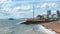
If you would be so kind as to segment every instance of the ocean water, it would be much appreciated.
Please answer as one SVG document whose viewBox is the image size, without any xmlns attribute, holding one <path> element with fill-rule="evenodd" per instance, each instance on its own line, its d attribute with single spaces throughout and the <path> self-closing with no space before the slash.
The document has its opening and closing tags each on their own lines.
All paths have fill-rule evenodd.
<svg viewBox="0 0 60 34">
<path fill-rule="evenodd" d="M 0 19 L 0 34 L 26 34 L 24 33 L 28 34 L 26 33 L 31 34 L 34 32 L 31 32 L 34 31 L 40 32 L 40 34 L 42 33 L 45 34 L 47 32 L 51 33 L 52 34 L 57 34 L 55 32 L 51 31 L 50 32 L 47 28 L 46 30 L 42 25 L 35 25 L 31 24 L 31 25 L 19 24 L 25 20 L 26 19 L 20 19 L 12 20 L 4 19 Z M 28 33 L 29 32 L 31 33 Z M 37 33 L 35 32 L 34 33 Z M 44 32 L 45 33 L 43 33 L 43 32 Z"/>
</svg>

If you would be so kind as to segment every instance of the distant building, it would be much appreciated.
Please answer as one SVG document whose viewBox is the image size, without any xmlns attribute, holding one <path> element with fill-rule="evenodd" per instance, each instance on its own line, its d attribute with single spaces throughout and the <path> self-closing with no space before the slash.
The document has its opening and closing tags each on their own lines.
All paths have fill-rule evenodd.
<svg viewBox="0 0 60 34">
<path fill-rule="evenodd" d="M 49 15 L 51 15 L 51 10 L 48 10 L 47 13 Z"/>
<path fill-rule="evenodd" d="M 45 18 L 43 17 L 45 16 L 39 15 L 38 14 L 37 19 L 41 20 Z"/>
<path fill-rule="evenodd" d="M 57 14 L 52 14 L 52 18 L 51 16 L 52 20 L 57 20 L 58 16 L 57 18 Z"/>
<path fill-rule="evenodd" d="M 47 19 L 48 19 L 47 16 L 47 14 L 43 14 L 44 18 Z"/>
<path fill-rule="evenodd" d="M 47 18 L 49 19 L 51 16 L 51 10 L 48 10 L 47 13 Z"/>
<path fill-rule="evenodd" d="M 59 19 L 60 17 L 60 11 L 58 10 L 57 9 L 57 15 Z"/>
<path fill-rule="evenodd" d="M 52 18 L 57 18 L 57 14 L 52 14 Z"/>
</svg>

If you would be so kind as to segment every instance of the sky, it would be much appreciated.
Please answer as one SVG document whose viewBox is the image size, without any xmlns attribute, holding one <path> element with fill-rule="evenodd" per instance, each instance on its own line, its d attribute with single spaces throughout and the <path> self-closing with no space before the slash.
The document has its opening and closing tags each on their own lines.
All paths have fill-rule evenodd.
<svg viewBox="0 0 60 34">
<path fill-rule="evenodd" d="M 0 0 L 0 19 L 13 18 L 32 18 L 33 16 L 33 5 L 34 7 L 34 14 L 35 18 L 38 14 L 43 15 L 41 14 L 46 14 L 47 12 L 47 10 L 51 10 L 52 14 L 55 13 L 56 13 L 57 10 L 60 10 L 60 0 Z"/>
</svg>

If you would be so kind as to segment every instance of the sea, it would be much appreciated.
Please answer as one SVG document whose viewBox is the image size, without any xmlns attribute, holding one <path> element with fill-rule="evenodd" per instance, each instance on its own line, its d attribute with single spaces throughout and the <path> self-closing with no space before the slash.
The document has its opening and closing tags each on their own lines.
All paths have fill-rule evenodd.
<svg viewBox="0 0 60 34">
<path fill-rule="evenodd" d="M 36 31 L 36 32 L 33 32 L 36 33 L 36 32 L 39 32 L 41 34 L 42 32 L 43 34 L 58 34 L 56 32 L 53 31 L 51 31 L 47 29 L 41 25 L 39 24 L 38 26 L 37 24 L 29 24 L 29 25 L 26 25 L 26 24 L 20 24 L 25 21 L 25 19 L 15 19 L 16 20 L 0 19 L 0 34 L 25 34 L 25 33 L 32 34 L 33 33 L 32 30 Z M 32 32 L 32 33 L 28 33 L 28 32 Z M 45 32 L 49 32 L 49 33 L 45 33 Z M 44 32 L 44 33 L 43 32 Z"/>
</svg>

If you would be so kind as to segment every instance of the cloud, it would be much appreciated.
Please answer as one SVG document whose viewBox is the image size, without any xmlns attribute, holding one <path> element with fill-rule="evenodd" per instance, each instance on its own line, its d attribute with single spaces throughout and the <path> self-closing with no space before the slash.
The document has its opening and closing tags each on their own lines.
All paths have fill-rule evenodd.
<svg viewBox="0 0 60 34">
<path fill-rule="evenodd" d="M 26 13 L 31 11 L 32 7 L 33 6 L 27 5 L 25 6 L 21 6 L 15 7 L 12 11 L 12 12 L 16 13 L 20 13 L 18 14 L 22 13 Z M 30 10 L 29 11 L 29 9 L 30 9 Z"/>
<path fill-rule="evenodd" d="M 0 10 L 1 12 L 2 10 L 2 14 L 0 14 L 1 15 L 0 18 L 4 16 L 4 17 L 9 16 L 7 17 L 19 18 L 24 18 L 22 17 L 26 15 L 30 12 L 29 8 L 30 9 L 33 7 L 29 5 L 27 6 L 28 5 L 24 6 L 19 6 L 12 8 L 14 9 L 10 8 L 10 4 L 11 5 L 13 4 L 7 3 L 5 4 L 4 2 Z M 25 11 L 29 10 L 28 11 L 28 12 Z M 4 7 L 4 5 L 5 5 L 5 6 Z M 21 11 L 20 12 L 20 10 L 21 10 Z M 22 11 L 23 11 L 23 12 L 22 13 Z M 8 14 L 8 15 L 7 16 L 7 14 Z"/>
<path fill-rule="evenodd" d="M 19 1 L 60 1 L 58 0 L 18 0 Z M 16 0 L 14 0 L 14 1 L 18 1 Z"/>
<path fill-rule="evenodd" d="M 45 3 L 40 6 L 42 8 L 53 8 L 57 6 L 57 4 L 55 3 Z"/>
<path fill-rule="evenodd" d="M 7 1 L 8 0 L 0 0 L 0 10 L 1 16 L 0 17 L 3 16 L 6 17 L 4 16 L 9 16 L 11 12 L 11 10 L 10 6 L 13 5 L 14 5 L 11 0 Z M 10 12 L 10 13 L 9 14 L 9 12 Z M 4 15 L 2 15 L 2 14 L 3 14 Z"/>
<path fill-rule="evenodd" d="M 2 17 L 4 18 L 4 17 L 14 17 L 14 18 L 16 17 L 16 18 L 20 18 L 20 17 L 32 17 L 33 14 L 33 10 L 32 9 L 33 7 L 32 6 L 34 2 L 34 5 L 35 5 L 34 10 L 36 10 L 37 13 L 38 13 L 37 11 L 40 11 L 40 8 L 47 8 L 47 6 L 50 8 L 57 6 L 57 4 L 56 3 L 42 3 L 42 4 L 40 4 L 41 0 L 26 0 L 26 1 L 25 0 L 19 0 L 18 2 L 17 0 L 0 0 L 0 10 L 1 12 L 0 12 L 0 19 Z M 43 2 L 44 0 L 42 0 Z M 38 4 L 37 6 L 36 4 Z M 3 16 L 5 16 L 3 17 Z M 47 1 L 47 0 L 46 0 Z"/>
<path fill-rule="evenodd" d="M 24 6 L 20 6 L 16 7 L 12 10 L 13 14 L 17 15 L 18 13 L 18 15 L 23 14 L 23 15 L 26 14 L 30 14 L 32 11 L 32 6 L 28 5 Z M 30 9 L 30 10 L 29 11 L 29 9 Z"/>
<path fill-rule="evenodd" d="M 26 5 L 24 6 L 20 6 L 13 8 L 16 10 L 27 10 L 32 9 L 32 6 L 30 5 Z"/>
</svg>

